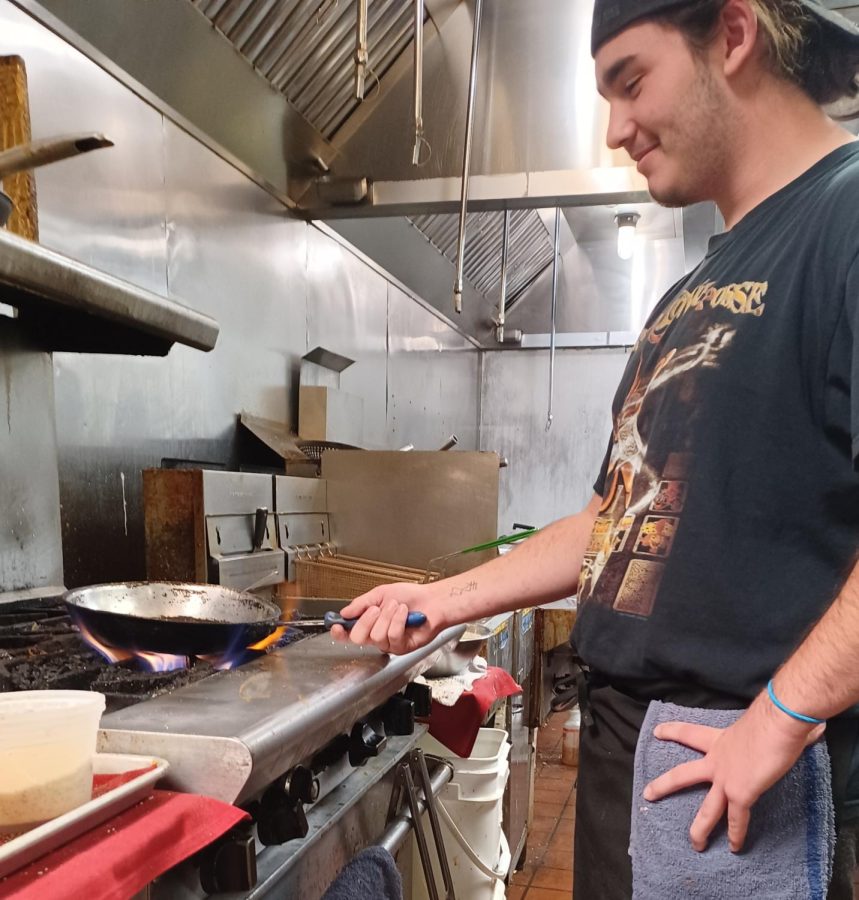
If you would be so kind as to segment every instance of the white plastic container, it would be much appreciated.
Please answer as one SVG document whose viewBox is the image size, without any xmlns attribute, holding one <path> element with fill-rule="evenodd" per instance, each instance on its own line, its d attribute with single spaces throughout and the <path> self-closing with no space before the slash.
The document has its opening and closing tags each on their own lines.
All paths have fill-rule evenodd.
<svg viewBox="0 0 859 900">
<path fill-rule="evenodd" d="M 509 771 L 509 760 L 510 745 L 505 731 L 499 729 L 481 728 L 470 756 L 465 758 L 454 755 L 452 751 L 427 734 L 421 741 L 421 746 L 425 753 L 449 759 L 454 769 L 454 775 L 448 787 L 455 785 L 458 798 L 479 800 L 492 798 L 497 794 L 500 786 L 502 793 Z"/>
<path fill-rule="evenodd" d="M 90 800 L 92 788 L 92 764 L 100 718 L 106 706 L 103 694 L 86 691 L 27 691 L 0 694 L 0 833 L 19 832 L 60 815 Z"/>
<path fill-rule="evenodd" d="M 425 753 L 444 757 L 454 766 L 453 780 L 443 788 L 438 797 L 445 845 L 457 896 L 473 900 L 499 900 L 505 893 L 503 881 L 510 864 L 510 854 L 502 830 L 502 802 L 509 771 L 509 745 L 505 731 L 497 729 L 481 729 L 470 758 L 460 758 L 427 735 L 420 742 Z M 416 852 L 416 866 L 413 870 L 413 900 L 423 900 L 429 896 Z M 434 862 L 437 885 L 443 884 L 437 862 Z M 497 871 L 499 878 L 488 874 L 484 869 Z M 472 854 L 481 862 L 480 867 L 473 861 Z M 425 828 L 429 825 L 424 816 Z M 433 849 L 430 857 L 436 857 Z"/>
<path fill-rule="evenodd" d="M 561 761 L 563 765 L 574 767 L 578 766 L 579 760 L 579 751 L 581 716 L 580 709 L 576 707 L 571 709 L 568 718 L 564 724 L 563 733 Z"/>
</svg>

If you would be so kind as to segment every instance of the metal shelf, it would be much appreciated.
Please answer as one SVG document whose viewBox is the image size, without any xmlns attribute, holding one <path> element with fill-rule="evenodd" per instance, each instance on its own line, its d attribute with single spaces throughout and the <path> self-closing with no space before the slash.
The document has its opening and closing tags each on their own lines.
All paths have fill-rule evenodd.
<svg viewBox="0 0 859 900">
<path fill-rule="evenodd" d="M 42 349 L 81 352 L 165 356 L 175 342 L 206 351 L 215 346 L 219 330 L 218 323 L 211 317 L 12 234 L 0 231 L 0 301 L 17 309 L 19 322 Z"/>
</svg>

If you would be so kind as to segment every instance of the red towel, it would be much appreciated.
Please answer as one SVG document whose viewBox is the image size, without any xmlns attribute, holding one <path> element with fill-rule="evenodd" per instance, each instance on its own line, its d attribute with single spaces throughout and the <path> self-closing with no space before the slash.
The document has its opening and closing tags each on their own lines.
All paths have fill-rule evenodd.
<svg viewBox="0 0 859 900">
<path fill-rule="evenodd" d="M 461 757 L 469 757 L 487 713 L 496 700 L 521 693 L 522 689 L 506 671 L 497 667 L 489 667 L 485 676 L 474 682 L 472 689 L 463 693 L 452 707 L 447 707 L 433 700 L 429 726 L 429 734 Z"/>
<path fill-rule="evenodd" d="M 209 797 L 156 790 L 144 800 L 26 867 L 0 879 L 0 898 L 19 900 L 81 900 L 127 900 L 158 876 L 212 842 L 248 815 L 242 810 Z M 96 779 L 94 793 L 101 787 Z"/>
</svg>

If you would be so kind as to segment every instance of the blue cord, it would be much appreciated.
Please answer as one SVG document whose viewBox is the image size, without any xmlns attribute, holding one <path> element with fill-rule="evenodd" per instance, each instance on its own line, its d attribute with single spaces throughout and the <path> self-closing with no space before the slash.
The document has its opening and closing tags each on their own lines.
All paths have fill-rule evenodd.
<svg viewBox="0 0 859 900">
<path fill-rule="evenodd" d="M 796 720 L 813 725 L 824 724 L 825 720 L 802 714 L 792 710 L 779 701 L 774 692 L 772 679 L 768 682 L 767 689 L 768 695 L 773 704 L 784 713 Z"/>
</svg>

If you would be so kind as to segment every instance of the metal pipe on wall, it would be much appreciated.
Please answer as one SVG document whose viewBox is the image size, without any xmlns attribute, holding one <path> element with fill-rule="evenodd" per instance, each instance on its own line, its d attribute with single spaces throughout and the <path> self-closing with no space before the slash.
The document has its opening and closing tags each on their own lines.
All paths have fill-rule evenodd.
<svg viewBox="0 0 859 900">
<path fill-rule="evenodd" d="M 364 100 L 366 76 L 368 65 L 368 45 L 367 41 L 368 21 L 368 0 L 358 0 L 357 9 L 357 38 L 355 55 L 356 71 L 356 99 L 360 101 Z"/>
<path fill-rule="evenodd" d="M 498 343 L 504 343 L 504 331 L 506 320 L 507 274 L 509 254 L 509 246 L 511 211 L 508 209 L 504 211 L 503 225 L 500 282 L 500 295 L 498 303 L 496 338 Z"/>
<path fill-rule="evenodd" d="M 466 120 L 466 129 L 463 159 L 460 218 L 457 251 L 456 278 L 454 289 L 454 306 L 457 313 L 462 313 L 462 303 L 467 204 L 468 196 L 468 181 L 472 149 L 473 127 L 477 74 L 477 68 L 483 0 L 475 0 L 474 22 Z"/>
<path fill-rule="evenodd" d="M 554 377 L 556 349 L 556 318 L 557 314 L 558 264 L 560 253 L 560 226 L 561 210 L 557 206 L 555 211 L 554 234 L 553 277 L 551 301 L 550 352 L 549 388 L 547 421 L 546 428 L 547 433 L 551 428 L 553 423 L 553 411 Z"/>
</svg>

